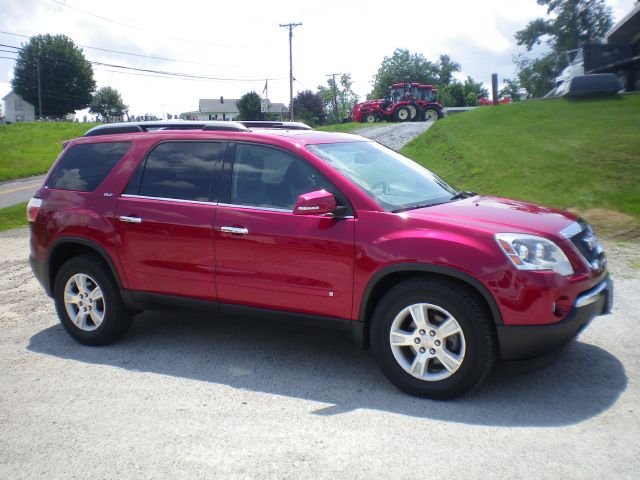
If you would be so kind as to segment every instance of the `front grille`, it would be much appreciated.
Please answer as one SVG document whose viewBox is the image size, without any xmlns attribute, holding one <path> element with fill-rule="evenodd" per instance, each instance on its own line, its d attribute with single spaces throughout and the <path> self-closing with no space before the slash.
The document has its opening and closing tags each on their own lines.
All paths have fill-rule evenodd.
<svg viewBox="0 0 640 480">
<path fill-rule="evenodd" d="M 594 271 L 602 271 L 606 269 L 606 256 L 601 244 L 590 225 L 583 222 L 579 222 L 583 228 L 579 233 L 570 238 L 570 240 Z"/>
</svg>

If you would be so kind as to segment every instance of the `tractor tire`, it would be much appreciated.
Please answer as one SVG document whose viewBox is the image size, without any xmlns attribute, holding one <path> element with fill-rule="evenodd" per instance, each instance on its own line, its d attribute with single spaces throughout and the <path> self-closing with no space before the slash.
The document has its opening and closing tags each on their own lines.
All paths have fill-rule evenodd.
<svg viewBox="0 0 640 480">
<path fill-rule="evenodd" d="M 393 116 L 393 120 L 396 122 L 406 122 L 410 120 L 411 118 L 411 112 L 409 107 L 404 105 L 399 107 L 394 111 Z"/>
<path fill-rule="evenodd" d="M 410 121 L 414 122 L 420 120 L 422 113 L 422 112 L 419 105 L 415 102 L 411 102 L 407 107 L 409 108 L 411 114 Z"/>
<path fill-rule="evenodd" d="M 375 123 L 377 120 L 377 118 L 375 114 L 371 113 L 366 115 L 363 117 L 363 122 L 366 123 Z"/>
<path fill-rule="evenodd" d="M 438 108 L 434 107 L 428 107 L 423 111 L 422 116 L 422 120 L 425 121 L 436 121 L 439 119 L 443 118 L 444 114 L 442 110 Z"/>
</svg>

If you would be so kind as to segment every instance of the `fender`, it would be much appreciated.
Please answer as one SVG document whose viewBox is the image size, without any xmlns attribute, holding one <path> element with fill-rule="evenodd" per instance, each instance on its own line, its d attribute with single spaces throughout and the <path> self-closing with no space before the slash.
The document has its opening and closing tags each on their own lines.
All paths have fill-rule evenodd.
<svg viewBox="0 0 640 480">
<path fill-rule="evenodd" d="M 433 273 L 454 278 L 462 281 L 474 288 L 481 295 L 488 305 L 492 316 L 496 325 L 503 325 L 503 320 L 497 302 L 487 287 L 474 277 L 462 271 L 449 267 L 431 264 L 413 263 L 399 263 L 383 268 L 375 273 L 370 280 L 367 285 L 361 300 L 359 316 L 358 320 L 364 325 L 367 321 L 366 316 L 366 308 L 369 302 L 369 298 L 375 286 L 386 276 L 393 273 L 404 272 L 416 272 Z"/>
<path fill-rule="evenodd" d="M 106 263 L 108 266 L 119 289 L 122 289 L 122 285 L 118 271 L 111 257 L 105 249 L 98 242 L 81 237 L 68 236 L 70 237 L 61 237 L 56 239 L 51 245 L 49 249 L 49 254 L 47 259 L 47 263 L 49 266 L 49 281 L 51 286 L 53 286 L 54 280 L 51 276 L 52 275 L 51 264 L 51 259 L 57 248 L 58 247 L 63 244 L 76 244 L 85 246 L 95 250 Z"/>
</svg>

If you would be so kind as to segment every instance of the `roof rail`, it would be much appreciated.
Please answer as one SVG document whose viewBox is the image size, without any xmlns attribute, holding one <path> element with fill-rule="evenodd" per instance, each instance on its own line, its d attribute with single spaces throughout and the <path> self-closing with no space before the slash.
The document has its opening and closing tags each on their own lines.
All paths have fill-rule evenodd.
<svg viewBox="0 0 640 480">
<path fill-rule="evenodd" d="M 84 137 L 116 134 L 133 133 L 161 130 L 197 130 L 220 131 L 249 131 L 248 127 L 238 122 L 222 121 L 210 121 L 206 122 L 190 121 L 146 121 L 142 122 L 127 122 L 99 125 L 87 131 L 84 135 Z"/>
<path fill-rule="evenodd" d="M 239 123 L 249 128 L 281 129 L 290 130 L 312 130 L 312 127 L 300 122 L 292 122 L 270 121 L 239 121 L 233 123 Z"/>
</svg>

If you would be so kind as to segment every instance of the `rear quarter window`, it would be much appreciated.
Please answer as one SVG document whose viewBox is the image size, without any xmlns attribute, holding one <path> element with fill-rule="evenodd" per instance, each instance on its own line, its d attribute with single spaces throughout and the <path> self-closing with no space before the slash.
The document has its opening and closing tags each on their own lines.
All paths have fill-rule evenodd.
<svg viewBox="0 0 640 480">
<path fill-rule="evenodd" d="M 117 163 L 131 147 L 131 142 L 111 142 L 107 143 L 97 143 L 77 145 L 68 150 L 56 167 L 46 185 L 49 188 L 88 192 L 94 191 Z"/>
</svg>

